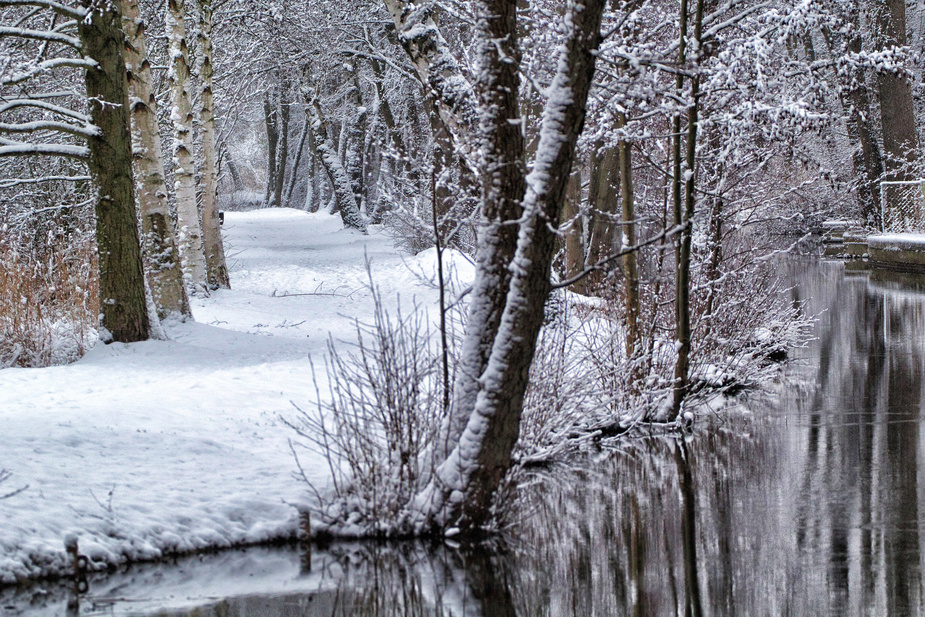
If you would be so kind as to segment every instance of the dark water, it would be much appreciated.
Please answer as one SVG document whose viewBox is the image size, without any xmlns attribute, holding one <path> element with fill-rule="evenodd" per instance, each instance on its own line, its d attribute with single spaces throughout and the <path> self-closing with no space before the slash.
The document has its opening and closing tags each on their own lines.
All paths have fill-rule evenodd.
<svg viewBox="0 0 925 617">
<path fill-rule="evenodd" d="M 574 467 L 559 467 L 534 477 L 516 542 L 499 550 L 450 546 L 338 546 L 306 556 L 295 549 L 259 549 L 184 561 L 174 566 L 141 567 L 94 582 L 79 602 L 63 588 L 0 596 L 0 617 L 44 615 L 187 615 L 199 617 L 388 615 L 547 616 L 677 615 L 924 615 L 922 540 L 925 485 L 918 476 L 925 460 L 920 440 L 925 368 L 925 294 L 914 281 L 847 271 L 841 263 L 790 262 L 789 266 L 798 283 L 791 294 L 820 318 L 813 343 L 798 353 L 787 384 L 770 385 L 771 395 L 749 395 L 736 412 L 700 420 L 694 434 L 684 439 L 655 437 L 627 440 L 617 449 L 593 453 Z"/>
</svg>

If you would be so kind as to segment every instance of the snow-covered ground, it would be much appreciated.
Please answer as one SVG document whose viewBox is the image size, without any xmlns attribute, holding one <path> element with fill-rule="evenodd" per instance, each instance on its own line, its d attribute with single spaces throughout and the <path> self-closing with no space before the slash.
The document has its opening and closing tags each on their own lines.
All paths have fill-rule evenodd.
<svg viewBox="0 0 925 617">
<path fill-rule="evenodd" d="M 37 369 L 0 370 L 0 466 L 14 475 L 0 487 L 0 495 L 28 484 L 26 490 L 0 503 L 0 584 L 65 571 L 64 537 L 77 533 L 81 551 L 100 565 L 155 558 L 163 553 L 262 541 L 296 534 L 298 504 L 307 497 L 306 486 L 292 475 L 296 467 L 287 441 L 295 435 L 278 418 L 295 413 L 291 403 L 311 408 L 316 396 L 307 358 L 323 356 L 329 331 L 335 339 L 354 340 L 354 319 L 372 315 L 364 255 L 370 258 L 375 283 L 388 303 L 400 293 L 404 304 L 415 297 L 422 306 L 436 307 L 436 290 L 425 281 L 435 271 L 433 250 L 412 257 L 398 253 L 387 234 L 373 227 L 368 237 L 342 228 L 339 217 L 274 208 L 246 213 L 227 213 L 224 234 L 233 287 L 193 301 L 195 322 L 168 325 L 169 340 L 97 346 L 75 365 Z M 317 457 L 300 460 L 313 481 L 324 484 L 328 475 L 326 464 Z M 457 255 L 453 265 L 462 281 L 472 278 L 472 268 Z"/>
</svg>

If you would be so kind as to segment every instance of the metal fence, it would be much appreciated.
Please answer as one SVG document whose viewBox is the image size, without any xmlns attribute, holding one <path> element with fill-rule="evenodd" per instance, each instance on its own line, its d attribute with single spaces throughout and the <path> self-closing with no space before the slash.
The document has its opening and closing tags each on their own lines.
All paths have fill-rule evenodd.
<svg viewBox="0 0 925 617">
<path fill-rule="evenodd" d="M 881 205 L 882 229 L 884 233 L 925 233 L 925 180 L 916 180 L 912 181 L 881 181 Z"/>
</svg>

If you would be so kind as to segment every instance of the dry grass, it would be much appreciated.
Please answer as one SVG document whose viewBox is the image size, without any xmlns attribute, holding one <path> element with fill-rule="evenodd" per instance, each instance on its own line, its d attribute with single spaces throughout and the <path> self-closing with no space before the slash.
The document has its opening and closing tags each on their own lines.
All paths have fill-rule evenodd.
<svg viewBox="0 0 925 617">
<path fill-rule="evenodd" d="M 12 366 L 31 367 L 65 363 L 79 358 L 96 339 L 99 305 L 95 247 L 89 237 L 62 238 L 54 242 L 38 255 L 20 246 L 0 228 L 0 336 L 0 368 Z"/>
</svg>

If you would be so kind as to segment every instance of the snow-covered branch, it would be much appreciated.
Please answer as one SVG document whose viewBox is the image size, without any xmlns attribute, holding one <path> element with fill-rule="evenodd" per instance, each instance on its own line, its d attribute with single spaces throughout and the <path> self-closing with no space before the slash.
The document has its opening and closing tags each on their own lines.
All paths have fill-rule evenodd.
<svg viewBox="0 0 925 617">
<path fill-rule="evenodd" d="M 59 181 L 70 182 L 83 182 L 91 180 L 90 176 L 83 175 L 77 176 L 50 175 L 32 178 L 17 178 L 7 179 L 0 181 L 0 189 L 11 188 L 17 186 Z"/>
<path fill-rule="evenodd" d="M 57 32 L 14 27 L 0 26 L 0 38 L 9 37 L 59 43 L 66 45 L 78 50 L 81 49 L 80 39 Z"/>
<path fill-rule="evenodd" d="M 9 140 L 2 140 L 4 145 L 0 145 L 0 158 L 5 157 L 29 155 L 50 156 L 58 156 L 85 160 L 89 158 L 89 149 L 84 146 L 80 146 L 64 144 L 34 144 L 9 142 Z"/>
<path fill-rule="evenodd" d="M 31 6 L 49 9 L 60 15 L 79 20 L 86 16 L 86 9 L 79 7 L 75 7 L 51 0 L 0 0 L 0 7 L 8 7 Z"/>
<path fill-rule="evenodd" d="M 89 123 L 91 118 L 87 115 L 68 108 L 32 98 L 26 99 L 10 99 L 0 104 L 0 114 L 19 107 L 33 107 L 42 109 L 80 122 Z"/>
<path fill-rule="evenodd" d="M 27 70 L 14 73 L 8 77 L 0 79 L 0 85 L 5 86 L 20 84 L 44 72 L 61 67 L 88 69 L 94 68 L 98 66 L 97 62 L 89 58 L 55 58 L 49 60 L 43 61 L 34 65 Z"/>
<path fill-rule="evenodd" d="M 35 121 L 13 124 L 0 122 L 0 133 L 31 133 L 44 130 L 65 133 L 88 138 L 100 136 L 101 132 L 99 128 L 91 124 L 86 124 L 82 126 L 61 122 L 46 120 Z"/>
</svg>

